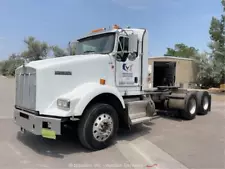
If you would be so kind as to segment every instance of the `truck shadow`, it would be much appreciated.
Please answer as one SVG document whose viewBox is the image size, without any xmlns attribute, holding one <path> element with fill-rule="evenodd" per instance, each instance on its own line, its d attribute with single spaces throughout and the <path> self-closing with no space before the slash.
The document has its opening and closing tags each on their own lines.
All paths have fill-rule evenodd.
<svg viewBox="0 0 225 169">
<path fill-rule="evenodd" d="M 30 149 L 31 149 L 38 154 L 51 157 L 63 159 L 65 155 L 80 153 L 91 153 L 91 151 L 84 148 L 81 145 L 76 134 L 78 133 L 68 133 L 64 135 L 59 137 L 55 140 L 46 139 L 40 136 L 36 136 L 32 134 L 27 132 L 23 134 L 19 131 L 17 134 L 17 140 Z M 138 137 L 143 136 L 150 133 L 151 131 L 151 127 L 155 124 L 151 122 L 148 123 L 136 125 L 131 128 L 131 130 L 119 129 L 116 140 L 115 141 L 109 148 L 114 146 L 117 142 L 118 141 L 125 140 L 130 141 L 137 138 Z M 102 151 L 107 151 L 107 148 L 104 150 Z"/>
<path fill-rule="evenodd" d="M 154 128 L 155 122 L 159 119 L 173 120 L 174 121 L 181 122 L 183 121 L 180 117 L 178 112 L 173 112 L 161 111 L 157 111 L 157 114 L 154 116 L 153 117 L 151 121 L 147 123 L 141 124 L 136 125 L 131 128 L 132 129 L 128 131 L 126 130 L 120 130 L 118 133 L 118 141 L 122 140 L 131 141 L 139 137 L 144 136 L 151 133 L 152 128 Z"/>
<path fill-rule="evenodd" d="M 137 139 L 139 137 L 141 137 L 151 133 L 152 127 L 156 124 L 152 122 L 145 122 L 147 123 L 139 124 L 132 126 L 130 130 L 120 129 L 118 132 L 117 137 L 117 141 L 131 141 Z M 116 145 L 116 142 L 115 143 Z"/>
<path fill-rule="evenodd" d="M 175 121 L 180 122 L 184 121 L 183 120 L 182 121 L 181 116 L 179 112 L 173 111 L 157 111 L 157 115 L 161 118 Z"/>
<path fill-rule="evenodd" d="M 57 158 L 64 158 L 65 155 L 80 153 L 90 153 L 91 151 L 86 149 L 82 147 L 78 139 L 77 134 L 76 132 L 72 132 L 71 130 L 68 130 L 67 133 L 62 136 L 59 137 L 55 140 L 46 139 L 40 136 L 36 136 L 27 132 L 23 134 L 20 132 L 17 133 L 17 140 L 21 142 L 22 144 L 31 149 L 35 152 L 42 155 Z M 132 126 L 131 130 L 125 129 L 119 129 L 117 136 L 117 138 L 114 143 L 111 147 L 117 144 L 117 142 L 122 141 L 131 141 L 143 136 L 150 134 L 151 134 L 152 127 L 155 125 L 155 121 L 160 118 L 165 118 L 179 121 L 179 119 L 172 117 L 168 116 L 168 115 L 161 112 L 156 116 L 149 122 L 143 124 L 139 124 Z"/>
<path fill-rule="evenodd" d="M 23 133 L 19 132 L 17 134 L 17 139 L 23 144 L 37 153 L 42 155 L 47 156 L 58 158 L 64 158 L 65 155 L 76 153 L 82 153 L 80 152 L 88 153 L 89 151 L 81 146 L 79 142 L 78 138 L 74 137 L 70 135 L 64 135 L 59 137 L 58 136 L 56 140 L 46 139 L 40 136 L 36 136 L 30 133 L 26 133 L 22 134 Z"/>
</svg>

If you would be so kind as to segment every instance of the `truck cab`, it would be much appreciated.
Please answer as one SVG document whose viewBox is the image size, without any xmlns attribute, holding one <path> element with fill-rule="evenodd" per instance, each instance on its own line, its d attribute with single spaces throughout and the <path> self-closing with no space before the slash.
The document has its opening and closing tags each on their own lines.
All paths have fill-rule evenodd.
<svg viewBox="0 0 225 169">
<path fill-rule="evenodd" d="M 46 138 L 55 139 L 59 135 L 63 134 L 63 127 L 77 123 L 76 128 L 81 144 L 85 147 L 93 150 L 97 150 L 105 148 L 111 144 L 115 137 L 119 127 L 125 127 L 129 128 L 133 125 L 149 121 L 156 111 L 154 109 L 175 109 L 182 110 L 183 116 L 187 119 L 193 119 L 198 111 L 206 113 L 210 110 L 211 102 L 211 97 L 207 92 L 198 94 L 191 93 L 183 90 L 179 90 L 175 87 L 167 87 L 163 86 L 156 88 L 152 88 L 149 84 L 148 45 L 148 33 L 146 29 L 128 28 L 121 28 L 117 25 L 114 26 L 108 30 L 104 28 L 91 31 L 89 34 L 78 39 L 75 43 L 76 50 L 74 55 L 67 56 L 58 58 L 54 58 L 31 62 L 16 69 L 16 91 L 14 115 L 15 123 L 22 128 L 21 130 L 30 132 L 36 135 L 41 135 Z"/>
<path fill-rule="evenodd" d="M 110 58 L 109 64 L 113 73 L 112 75 L 106 78 L 111 78 L 108 84 L 117 88 L 121 95 L 138 95 L 142 93 L 141 91 L 148 88 L 148 80 L 147 82 L 148 75 L 147 71 L 148 67 L 148 33 L 146 29 L 132 29 L 128 28 L 124 29 L 119 28 L 117 25 L 114 25 L 113 29 L 107 31 L 105 28 L 94 30 L 88 35 L 79 39 L 75 42 L 76 50 L 76 55 L 91 54 L 108 54 L 109 60 Z"/>
</svg>

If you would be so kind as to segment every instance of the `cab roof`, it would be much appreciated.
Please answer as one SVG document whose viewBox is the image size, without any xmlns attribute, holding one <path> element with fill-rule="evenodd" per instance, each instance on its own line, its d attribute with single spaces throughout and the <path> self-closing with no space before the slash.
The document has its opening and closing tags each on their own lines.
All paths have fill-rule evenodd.
<svg viewBox="0 0 225 169">
<path fill-rule="evenodd" d="M 105 30 L 97 32 L 92 32 L 84 36 L 79 38 L 78 41 L 81 39 L 82 39 L 92 36 L 104 34 L 109 33 L 114 33 L 118 31 L 117 29 L 113 29 L 111 30 Z"/>
</svg>

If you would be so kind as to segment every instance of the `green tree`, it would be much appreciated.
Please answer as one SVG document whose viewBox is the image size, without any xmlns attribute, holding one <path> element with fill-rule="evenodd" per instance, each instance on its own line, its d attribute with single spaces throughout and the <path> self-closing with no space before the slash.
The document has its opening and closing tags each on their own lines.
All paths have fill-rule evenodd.
<svg viewBox="0 0 225 169">
<path fill-rule="evenodd" d="M 213 63 L 208 54 L 209 53 L 202 53 L 201 55 L 200 53 L 196 59 L 198 66 L 197 83 L 202 85 L 202 87 L 207 88 L 215 86 L 215 71 L 213 69 Z"/>
<path fill-rule="evenodd" d="M 62 49 L 56 45 L 57 46 L 52 46 L 51 48 L 55 57 L 61 57 L 69 55 L 67 51 L 63 49 Z"/>
<path fill-rule="evenodd" d="M 9 59 L 5 61 L 2 62 L 1 70 L 1 74 L 5 76 L 14 76 L 15 74 L 15 69 L 20 66 L 24 63 L 24 60 L 22 59 L 15 58 L 17 59 Z"/>
<path fill-rule="evenodd" d="M 198 50 L 196 48 L 192 47 L 190 47 L 182 43 L 178 43 L 180 44 L 175 44 L 174 48 L 167 48 L 167 50 L 166 54 L 163 55 L 166 56 L 173 56 L 178 57 L 191 58 L 195 58 L 198 54 Z"/>
<path fill-rule="evenodd" d="M 3 70 L 4 65 L 4 61 L 0 61 L 0 74 L 3 74 L 2 70 Z"/>
<path fill-rule="evenodd" d="M 42 42 L 38 40 L 37 40 L 33 37 L 31 36 L 27 38 L 24 41 L 25 45 L 26 43 L 27 49 L 26 51 L 25 49 L 25 51 L 21 53 L 21 55 L 23 58 L 29 60 L 27 61 L 41 60 L 46 58 L 49 51 L 49 47 L 47 43 L 46 42 Z"/>
<path fill-rule="evenodd" d="M 212 64 L 213 70 L 215 75 L 214 80 L 217 84 L 218 85 L 221 83 L 225 83 L 225 14 L 222 14 L 220 19 L 214 17 L 212 18 L 210 27 L 209 32 L 211 41 L 209 45 L 209 47 L 211 50 L 211 56 L 210 56 L 213 61 L 213 66 Z M 225 12 L 225 0 L 222 0 L 223 12 Z"/>
<path fill-rule="evenodd" d="M 68 45 L 68 48 L 64 49 L 63 49 L 56 45 L 51 47 L 52 50 L 55 57 L 60 57 L 72 55 L 75 55 L 75 45 L 76 44 L 72 43 Z"/>
<path fill-rule="evenodd" d="M 9 56 L 9 60 L 12 60 L 21 59 L 21 55 L 19 54 L 13 53 Z"/>
</svg>

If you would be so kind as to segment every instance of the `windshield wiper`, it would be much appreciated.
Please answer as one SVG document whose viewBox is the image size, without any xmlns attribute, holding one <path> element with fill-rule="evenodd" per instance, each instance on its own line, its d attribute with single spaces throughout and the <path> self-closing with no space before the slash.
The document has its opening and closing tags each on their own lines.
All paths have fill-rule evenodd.
<svg viewBox="0 0 225 169">
<path fill-rule="evenodd" d="M 84 53 L 92 53 L 97 51 L 88 50 L 83 52 Z"/>
</svg>

